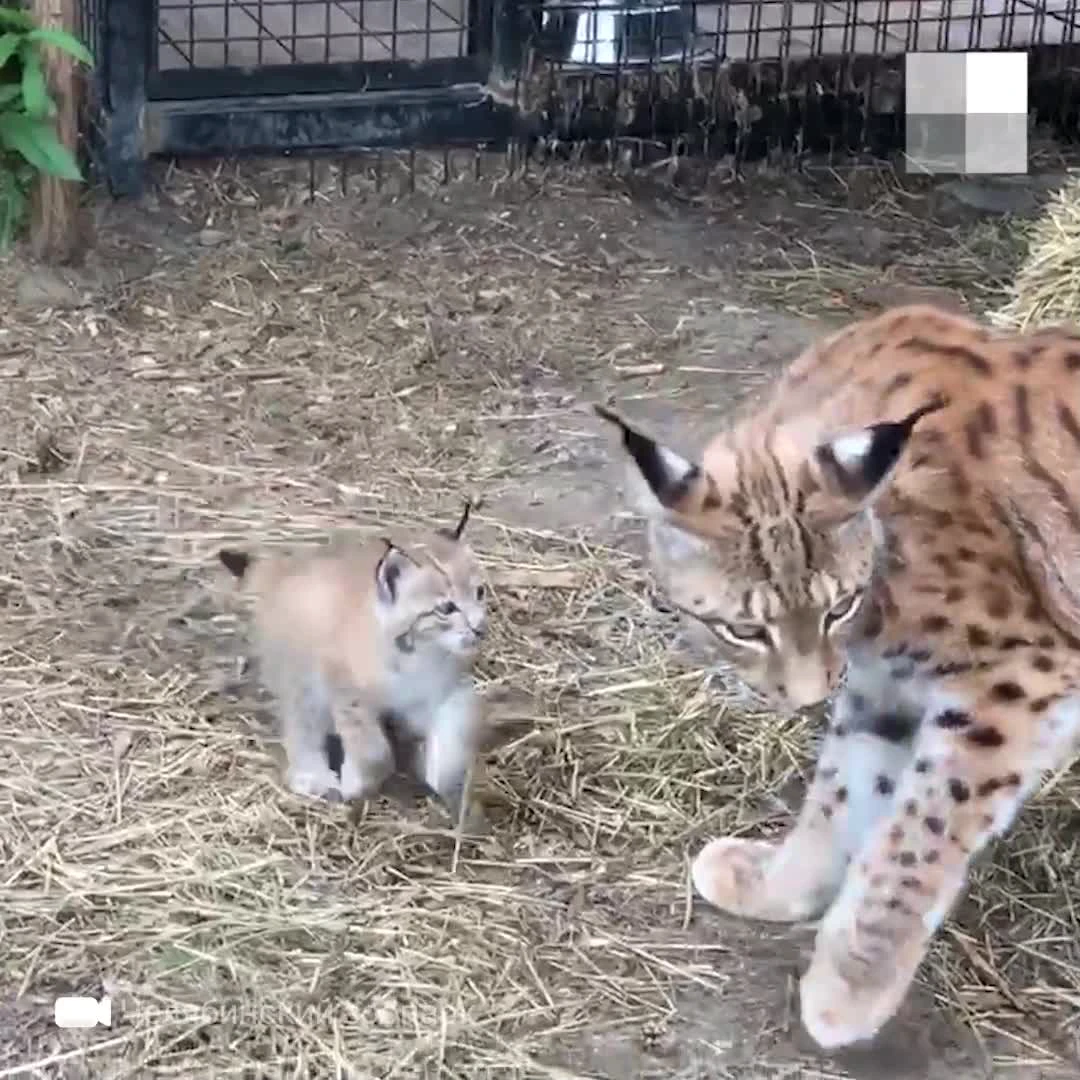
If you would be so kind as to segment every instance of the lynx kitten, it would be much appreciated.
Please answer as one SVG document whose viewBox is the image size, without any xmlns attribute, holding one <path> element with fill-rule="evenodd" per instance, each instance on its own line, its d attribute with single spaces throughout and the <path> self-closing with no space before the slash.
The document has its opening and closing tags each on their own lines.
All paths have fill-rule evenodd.
<svg viewBox="0 0 1080 1080">
<path fill-rule="evenodd" d="M 855 323 L 805 350 L 758 408 L 711 439 L 698 463 L 687 460 L 603 411 L 617 426 L 645 490 L 652 565 L 673 603 L 712 635 L 717 652 L 757 691 L 791 710 L 836 697 L 814 777 L 798 819 L 779 844 L 724 836 L 703 847 L 692 868 L 696 888 L 712 904 L 747 917 L 794 922 L 825 913 L 800 997 L 804 1023 L 821 1046 L 834 1047 L 871 1037 L 899 1007 L 936 931 L 963 890 L 973 860 L 992 838 L 1003 835 L 1045 772 L 1069 762 L 1080 735 L 1080 334 L 1063 327 L 999 336 L 965 318 L 926 306 L 912 305 Z"/>
<path fill-rule="evenodd" d="M 478 563 L 462 536 L 470 511 L 468 503 L 457 525 L 399 544 L 387 539 L 300 556 L 255 558 L 245 552 L 222 550 L 218 557 L 254 599 L 253 641 L 263 682 L 276 699 L 288 765 L 287 784 L 294 793 L 312 797 L 364 799 L 377 793 L 398 767 L 395 744 L 417 743 L 418 751 L 410 764 L 418 779 L 439 796 L 455 818 L 461 811 L 466 782 L 484 736 L 482 715 L 472 681 L 472 666 L 486 629 L 486 607 Z M 340 738 L 340 773 L 336 774 L 330 759 Z"/>
</svg>

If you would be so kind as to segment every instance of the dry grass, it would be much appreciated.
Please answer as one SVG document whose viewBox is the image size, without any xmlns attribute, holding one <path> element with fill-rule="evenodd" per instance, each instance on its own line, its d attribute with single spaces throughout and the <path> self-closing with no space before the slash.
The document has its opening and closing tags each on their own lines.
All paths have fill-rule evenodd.
<svg viewBox="0 0 1080 1080">
<path fill-rule="evenodd" d="M 1015 224 L 1002 216 L 963 220 L 938 211 L 934 186 L 921 178 L 902 177 L 886 166 L 866 165 L 841 174 L 831 169 L 817 177 L 817 183 L 795 194 L 785 215 L 798 219 L 797 232 L 783 220 L 760 228 L 775 241 L 740 276 L 754 300 L 812 317 L 826 313 L 851 316 L 890 305 L 921 299 L 967 306 L 976 312 L 996 303 L 1012 277 L 1021 251 Z"/>
<path fill-rule="evenodd" d="M 1023 328 L 1057 322 L 1080 323 L 1080 177 L 1072 177 L 1056 192 L 1043 212 L 1023 233 L 1026 254 L 1008 291 L 1008 302 L 993 315 L 993 321 L 1002 326 Z"/>
<path fill-rule="evenodd" d="M 300 209 L 278 188 L 273 204 L 241 179 L 172 177 L 170 209 L 103 238 L 109 263 L 140 265 L 140 228 L 161 244 L 136 278 L 68 307 L 12 308 L 22 264 L 3 266 L 0 365 L 7 496 L 0 553 L 5 679 L 0 716 L 3 988 L 0 998 L 0 1076 L 723 1077 L 813 1063 L 787 1035 L 790 984 L 805 931 L 758 931 L 699 911 L 687 890 L 686 859 L 708 835 L 782 828 L 809 751 L 810 728 L 756 713 L 672 651 L 672 625 L 653 607 L 638 561 L 604 515 L 615 501 L 609 473 L 587 467 L 607 453 L 574 409 L 574 395 L 619 380 L 618 365 L 670 362 L 673 325 L 694 302 L 716 302 L 716 278 L 647 249 L 649 231 L 622 196 L 579 182 L 544 194 L 479 192 Z M 306 804 L 281 789 L 263 743 L 257 695 L 236 674 L 242 627 L 219 593 L 212 555 L 225 540 L 311 542 L 333 530 L 453 516 L 464 493 L 487 498 L 472 537 L 494 582 L 493 633 L 481 677 L 506 732 L 484 782 L 496 833 L 485 842 L 460 842 L 433 808 L 370 804 L 353 826 L 339 807 Z M 1050 1068 L 1080 1010 L 1080 921 L 1074 908 L 1079 786 L 1068 776 L 1037 800 L 1009 851 L 985 869 L 925 976 L 936 1017 L 960 1015 L 1000 1061 Z M 59 1035 L 51 1026 L 52 996 L 70 991 L 114 995 L 113 1030 Z M 624 395 L 663 396 L 674 384 L 623 371 Z M 937 1076 L 956 1057 L 942 1054 L 895 1076 Z M 637 249 L 611 266 L 621 228 Z M 590 517 L 567 489 L 578 468 Z M 196 234 L 207 225 L 230 238 L 201 247 Z M 817 1063 L 827 1076 L 848 1076 L 846 1065 Z"/>
</svg>

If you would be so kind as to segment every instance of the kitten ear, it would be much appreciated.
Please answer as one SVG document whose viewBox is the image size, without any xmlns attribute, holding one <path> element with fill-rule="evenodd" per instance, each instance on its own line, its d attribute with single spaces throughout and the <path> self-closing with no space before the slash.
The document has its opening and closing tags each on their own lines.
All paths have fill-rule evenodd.
<svg viewBox="0 0 1080 1080">
<path fill-rule="evenodd" d="M 720 500 L 713 481 L 700 467 L 634 429 L 615 413 L 600 405 L 594 405 L 595 412 L 602 418 L 616 426 L 621 432 L 623 446 L 634 462 L 657 505 L 652 509 L 688 514 L 718 505 Z"/>
<path fill-rule="evenodd" d="M 403 551 L 388 540 L 384 540 L 386 548 L 375 569 L 375 578 L 378 598 L 384 605 L 389 606 L 395 603 L 399 594 L 400 582 L 403 574 L 416 566 L 415 562 Z"/>
<path fill-rule="evenodd" d="M 880 423 L 837 436 L 817 446 L 814 452 L 814 459 L 827 485 L 836 494 L 860 508 L 869 503 L 884 489 L 898 464 L 919 420 L 945 407 L 946 400 L 937 398 L 915 410 L 900 421 Z"/>
<path fill-rule="evenodd" d="M 219 560 L 232 575 L 239 580 L 243 580 L 253 560 L 251 556 L 246 552 L 227 549 L 221 549 L 218 554 Z"/>
<path fill-rule="evenodd" d="M 448 540 L 459 541 L 469 520 L 471 512 L 474 506 L 471 500 L 466 498 L 462 514 L 455 527 L 452 529 L 444 528 L 437 531 Z"/>
</svg>

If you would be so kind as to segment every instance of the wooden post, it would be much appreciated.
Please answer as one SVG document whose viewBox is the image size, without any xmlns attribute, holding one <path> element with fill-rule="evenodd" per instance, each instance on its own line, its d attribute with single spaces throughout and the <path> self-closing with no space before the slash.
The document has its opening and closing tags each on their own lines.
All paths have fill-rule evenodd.
<svg viewBox="0 0 1080 1080">
<path fill-rule="evenodd" d="M 31 240 L 34 254 L 44 261 L 62 263 L 74 261 L 84 253 L 88 233 L 86 217 L 82 207 L 83 184 L 39 174 L 34 184 L 31 203 Z M 47 46 L 42 51 L 44 68 L 50 93 L 57 107 L 57 134 L 60 142 L 78 156 L 80 106 L 81 74 L 77 69 L 77 62 L 65 52 Z M 76 0 L 32 0 L 30 8 L 37 25 L 42 28 L 54 28 L 77 34 L 79 24 Z"/>
</svg>

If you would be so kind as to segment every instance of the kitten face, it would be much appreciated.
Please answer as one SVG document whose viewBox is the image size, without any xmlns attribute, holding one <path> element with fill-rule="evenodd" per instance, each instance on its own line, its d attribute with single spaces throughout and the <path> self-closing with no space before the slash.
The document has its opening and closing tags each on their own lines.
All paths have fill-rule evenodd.
<svg viewBox="0 0 1080 1080">
<path fill-rule="evenodd" d="M 467 509 L 457 529 L 438 531 L 411 553 L 390 545 L 375 569 L 376 592 L 375 607 L 379 624 L 400 653 L 422 657 L 438 651 L 468 660 L 475 655 L 487 630 L 487 612 L 484 585 L 475 556 L 460 535 L 469 514 Z"/>
</svg>

